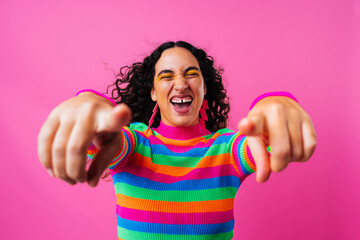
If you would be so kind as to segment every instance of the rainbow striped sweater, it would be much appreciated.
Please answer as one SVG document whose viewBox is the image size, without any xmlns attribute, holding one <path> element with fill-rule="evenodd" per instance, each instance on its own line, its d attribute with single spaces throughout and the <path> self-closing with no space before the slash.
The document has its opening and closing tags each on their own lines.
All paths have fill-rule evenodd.
<svg viewBox="0 0 360 240">
<path fill-rule="evenodd" d="M 171 240 L 175 239 L 186 240 L 224 240 L 233 238 L 234 219 L 233 212 L 234 200 L 236 193 L 242 182 L 247 176 L 255 171 L 255 165 L 246 142 L 245 136 L 227 129 L 222 129 L 214 133 L 206 131 L 199 124 L 193 127 L 181 128 L 165 126 L 162 122 L 158 128 L 147 131 L 147 126 L 142 123 L 134 123 L 123 129 L 123 146 L 118 155 L 109 166 L 115 186 L 117 201 L 116 211 L 117 217 L 118 239 L 135 240 Z M 97 151 L 95 147 L 89 147 L 88 157 L 93 158 Z"/>
</svg>

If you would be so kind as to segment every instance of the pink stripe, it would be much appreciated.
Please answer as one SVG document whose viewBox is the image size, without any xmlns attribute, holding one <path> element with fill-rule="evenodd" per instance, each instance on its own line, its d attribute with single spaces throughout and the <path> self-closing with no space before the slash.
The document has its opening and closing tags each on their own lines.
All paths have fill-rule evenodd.
<svg viewBox="0 0 360 240">
<path fill-rule="evenodd" d="M 215 224 L 227 222 L 234 219 L 233 210 L 222 212 L 193 213 L 168 213 L 160 212 L 146 211 L 121 207 L 117 204 L 116 214 L 122 218 L 135 221 L 144 222 L 164 224 Z"/>
<path fill-rule="evenodd" d="M 297 102 L 299 101 L 291 94 L 292 93 L 281 91 L 277 91 L 279 92 L 271 92 L 263 94 L 257 97 L 253 102 L 250 107 L 250 110 L 261 100 L 267 97 L 276 96 L 282 96 L 290 98 Z"/>
<path fill-rule="evenodd" d="M 170 144 L 165 144 L 159 139 L 155 137 L 151 136 L 150 136 L 149 140 L 150 140 L 152 145 L 160 145 L 164 146 L 165 145 L 169 150 L 174 152 L 181 153 L 186 152 L 195 148 L 199 148 L 210 147 L 212 143 L 213 143 L 215 139 L 209 139 L 206 143 L 202 142 L 200 142 L 193 146 L 178 146 Z"/>
<path fill-rule="evenodd" d="M 238 132 L 238 136 L 236 136 L 236 138 L 233 143 L 232 150 L 231 148 L 233 158 L 234 158 L 236 166 L 239 172 L 241 181 L 243 181 L 246 177 L 244 179 L 244 175 L 241 169 L 240 162 L 240 157 L 237 152 L 239 144 L 241 139 L 244 135 L 239 133 Z"/>
<path fill-rule="evenodd" d="M 206 141 L 208 142 L 200 142 L 193 146 L 178 146 L 170 144 L 165 144 L 159 139 L 154 136 L 150 136 L 149 139 L 150 140 L 152 145 L 158 144 L 159 145 L 164 145 L 170 150 L 174 152 L 180 153 L 185 152 L 191 150 L 195 148 L 199 148 L 210 147 L 213 143 L 215 141 L 214 137 Z M 226 133 L 228 134 L 223 134 L 223 136 L 232 134 L 234 133 Z"/>
<path fill-rule="evenodd" d="M 82 90 L 78 92 L 77 92 L 76 96 L 77 96 L 81 93 L 86 92 L 91 92 L 97 95 L 107 99 L 108 100 L 115 106 L 117 105 L 115 101 L 112 98 L 108 97 L 107 96 L 92 89 L 85 89 L 83 90 Z"/>
<path fill-rule="evenodd" d="M 197 148 L 210 147 L 216 139 L 212 138 L 208 139 L 207 142 L 200 142 L 193 146 L 178 146 L 170 144 L 166 144 L 159 139 L 155 136 L 149 136 L 148 140 L 149 139 L 152 145 L 158 144 L 161 145 L 165 146 L 171 151 L 180 153 L 188 151 L 194 149 L 192 148 Z M 139 135 L 140 135 L 145 138 L 147 138 L 143 132 L 137 131 Z M 226 133 L 221 135 L 224 136 L 234 134 L 232 131 L 231 133 Z M 204 139 L 205 141 L 207 140 L 205 139 Z"/>
<path fill-rule="evenodd" d="M 133 163 L 129 162 L 118 172 L 127 172 L 133 175 L 146 178 L 150 180 L 159 182 L 164 183 L 172 183 L 180 181 L 188 180 L 203 179 L 218 177 L 225 176 L 234 176 L 238 177 L 238 174 L 234 168 L 231 164 L 212 167 L 202 168 L 195 169 L 186 175 L 180 177 L 157 173 L 148 168 L 132 164 Z"/>
</svg>

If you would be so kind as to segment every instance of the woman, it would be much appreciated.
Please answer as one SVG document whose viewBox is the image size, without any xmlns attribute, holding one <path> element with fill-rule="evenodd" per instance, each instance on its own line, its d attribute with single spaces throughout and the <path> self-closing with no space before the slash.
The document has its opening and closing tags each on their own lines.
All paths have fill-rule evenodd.
<svg viewBox="0 0 360 240">
<path fill-rule="evenodd" d="M 71 184 L 87 181 L 90 186 L 95 186 L 104 170 L 108 167 L 113 177 L 117 198 L 118 239 L 231 239 L 233 235 L 233 202 L 237 190 L 244 179 L 257 168 L 257 181 L 262 182 L 267 180 L 271 171 L 282 171 L 291 161 L 304 161 L 309 159 L 315 149 L 316 137 L 310 118 L 290 94 L 282 93 L 268 94 L 266 98 L 261 98 L 256 101 L 247 118 L 240 121 L 239 126 L 243 133 L 235 133 L 225 128 L 229 107 L 220 72 L 214 68 L 212 59 L 202 50 L 182 41 L 164 43 L 142 62 L 122 69 L 120 77 L 116 82 L 113 97 L 118 103 L 116 107 L 105 97 L 95 92 L 81 92 L 78 96 L 63 103 L 53 110 L 40 131 L 38 149 L 40 159 L 51 175 L 61 178 Z M 93 161 L 88 172 L 85 171 L 87 153 Z M 271 159 L 266 149 L 269 143 L 272 148 Z M 149 126 L 145 125 L 150 119 Z"/>
</svg>

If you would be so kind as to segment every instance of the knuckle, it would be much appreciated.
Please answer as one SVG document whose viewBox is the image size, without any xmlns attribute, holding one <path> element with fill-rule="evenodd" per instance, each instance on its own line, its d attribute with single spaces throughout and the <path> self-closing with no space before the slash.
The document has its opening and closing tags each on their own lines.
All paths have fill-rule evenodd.
<svg viewBox="0 0 360 240">
<path fill-rule="evenodd" d="M 290 149 L 287 147 L 283 147 L 281 148 L 280 148 L 276 150 L 272 151 L 273 156 L 277 158 L 277 159 L 284 160 L 288 161 L 288 160 L 290 156 Z"/>
<path fill-rule="evenodd" d="M 306 146 L 305 151 L 306 151 L 310 154 L 312 154 L 316 148 L 317 145 L 316 140 L 312 140 L 314 141 L 310 141 L 312 142 L 307 145 L 309 146 Z"/>
<path fill-rule="evenodd" d="M 48 141 L 50 138 L 52 134 L 52 129 L 50 129 L 44 125 L 41 129 L 38 135 L 38 144 L 40 145 Z"/>
<path fill-rule="evenodd" d="M 87 149 L 87 147 L 83 145 L 79 144 L 72 144 L 68 146 L 68 150 L 69 154 L 74 155 L 80 155 L 85 154 L 85 153 Z"/>
<path fill-rule="evenodd" d="M 40 156 L 39 157 L 40 163 L 46 168 L 51 168 L 51 164 L 48 157 Z"/>
<path fill-rule="evenodd" d="M 56 156 L 63 157 L 66 155 L 66 147 L 62 144 L 56 144 L 53 146 L 53 150 L 52 150 L 54 155 Z"/>
<path fill-rule="evenodd" d="M 81 113 L 85 118 L 85 119 L 90 117 L 92 116 L 100 109 L 104 106 L 103 103 L 98 102 L 94 102 L 90 101 L 91 102 L 86 102 L 82 104 L 81 109 Z"/>
<path fill-rule="evenodd" d="M 65 172 L 66 171 L 61 170 L 57 168 L 55 168 L 54 171 L 54 175 L 58 178 L 64 180 L 68 179 L 67 178 L 67 176 Z"/>
<path fill-rule="evenodd" d="M 290 108 L 289 110 L 288 108 L 288 112 L 289 116 L 295 119 L 300 119 L 301 115 L 300 111 L 298 109 L 294 108 Z"/>
<path fill-rule="evenodd" d="M 286 168 L 288 164 L 288 162 L 287 161 L 279 160 L 274 163 L 275 162 L 273 162 L 271 167 L 272 171 L 276 172 L 280 172 Z"/>
<path fill-rule="evenodd" d="M 81 169 L 77 169 L 71 168 L 68 172 L 68 174 L 67 174 L 69 178 L 74 179 L 78 181 L 82 181 L 82 176 L 83 176 L 81 171 L 79 170 Z"/>
<path fill-rule="evenodd" d="M 38 148 L 38 158 L 40 162 L 44 167 L 49 168 L 50 166 L 50 155 L 43 150 L 44 149 Z"/>
<path fill-rule="evenodd" d="M 284 111 L 284 107 L 283 104 L 282 104 L 278 102 L 274 103 L 272 103 L 270 107 L 271 112 L 272 112 L 277 115 L 282 115 Z"/>
<path fill-rule="evenodd" d="M 301 148 L 294 148 L 292 154 L 292 161 L 297 162 L 302 160 L 304 155 L 303 156 L 303 152 Z"/>
</svg>

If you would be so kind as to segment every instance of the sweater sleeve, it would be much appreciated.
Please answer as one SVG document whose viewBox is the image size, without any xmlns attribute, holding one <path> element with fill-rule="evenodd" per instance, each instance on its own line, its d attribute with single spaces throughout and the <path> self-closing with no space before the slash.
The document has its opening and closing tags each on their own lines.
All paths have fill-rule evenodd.
<svg viewBox="0 0 360 240">
<path fill-rule="evenodd" d="M 108 166 L 109 170 L 115 171 L 116 167 L 123 166 L 134 151 L 136 143 L 136 134 L 131 130 L 127 127 L 124 127 L 121 133 L 122 137 L 122 143 L 123 143 L 121 148 L 117 153 Z M 91 145 L 87 150 L 87 154 L 88 158 L 92 160 L 95 156 L 99 150 L 97 149 L 95 145 Z"/>
<path fill-rule="evenodd" d="M 235 134 L 234 135 L 234 136 L 231 142 L 232 142 L 231 147 L 231 155 L 233 162 L 235 166 L 236 167 L 241 179 L 244 179 L 252 173 L 256 172 L 256 167 L 255 162 L 252 156 L 249 148 L 247 144 L 247 140 L 245 135 L 239 132 Z"/>
</svg>

